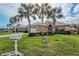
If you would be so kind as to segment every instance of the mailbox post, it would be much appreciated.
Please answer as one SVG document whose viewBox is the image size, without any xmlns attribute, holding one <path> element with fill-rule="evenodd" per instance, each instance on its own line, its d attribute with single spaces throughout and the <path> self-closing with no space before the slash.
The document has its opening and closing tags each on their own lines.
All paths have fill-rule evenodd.
<svg viewBox="0 0 79 59">
<path fill-rule="evenodd" d="M 12 34 L 11 36 L 10 34 L 10 39 L 13 39 L 15 43 L 14 47 L 15 45 L 15 55 L 18 55 L 17 43 L 17 41 L 21 39 L 21 35 L 17 34 Z"/>
<path fill-rule="evenodd" d="M 15 53 L 17 56 L 17 50 L 18 52 L 17 45 L 17 40 L 15 40 Z"/>
</svg>

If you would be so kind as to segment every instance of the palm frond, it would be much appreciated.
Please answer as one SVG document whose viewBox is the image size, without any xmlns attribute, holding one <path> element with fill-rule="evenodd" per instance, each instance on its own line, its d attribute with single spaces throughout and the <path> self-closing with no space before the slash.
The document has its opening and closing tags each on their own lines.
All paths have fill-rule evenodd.
<svg viewBox="0 0 79 59">
<path fill-rule="evenodd" d="M 35 21 L 36 19 L 36 18 L 33 14 L 32 17 Z"/>
<path fill-rule="evenodd" d="M 28 4 L 23 3 L 22 2 L 21 7 L 26 10 L 27 8 L 28 10 Z"/>
</svg>

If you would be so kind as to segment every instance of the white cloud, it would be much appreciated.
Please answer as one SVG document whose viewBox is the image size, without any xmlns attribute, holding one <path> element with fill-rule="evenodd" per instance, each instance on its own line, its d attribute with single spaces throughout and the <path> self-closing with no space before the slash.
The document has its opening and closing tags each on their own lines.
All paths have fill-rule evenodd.
<svg viewBox="0 0 79 59">
<path fill-rule="evenodd" d="M 67 3 L 61 5 L 63 15 L 67 16 L 70 12 L 71 6 L 71 4 L 65 4 Z"/>
<path fill-rule="evenodd" d="M 0 4 L 0 13 L 4 13 L 2 14 L 9 16 L 13 16 L 17 14 L 17 10 L 20 5 L 20 4 L 8 3 L 4 3 Z"/>
<path fill-rule="evenodd" d="M 79 17 L 79 4 L 75 7 L 73 12 L 75 13 L 76 11 L 78 14 L 77 13 L 76 17 L 69 16 L 71 7 L 72 7 L 72 4 L 70 3 L 55 3 L 50 5 L 54 6 L 53 7 L 57 6 L 55 7 L 61 7 L 62 9 L 62 14 L 67 17 L 63 18 L 65 19 L 59 19 L 60 21 L 72 23 L 78 23 L 79 21 L 78 22 Z M 19 2 L 18 4 L 16 3 L 6 3 L 8 4 L 4 3 L 2 4 L 0 4 L 0 13 L 1 13 L 10 17 L 11 16 L 13 16 L 17 14 L 18 8 L 20 6 Z M 28 22 L 25 18 L 22 23 L 21 21 L 21 24 L 28 24 Z M 36 22 L 32 20 L 31 23 L 34 22 Z"/>
<path fill-rule="evenodd" d="M 79 16 L 79 3 L 74 9 L 74 11 L 72 12 L 77 13 L 77 16 Z"/>
<path fill-rule="evenodd" d="M 62 12 L 65 17 L 64 19 L 63 17 L 63 22 L 70 23 L 76 23 L 74 24 L 79 23 L 79 19 L 78 21 L 79 17 L 79 4 L 75 7 L 74 8 L 73 12 L 76 13 L 78 13 L 74 16 L 71 15 L 70 17 L 70 10 L 72 6 L 72 4 L 70 2 L 69 4 L 65 4 L 61 5 L 62 7 Z"/>
</svg>

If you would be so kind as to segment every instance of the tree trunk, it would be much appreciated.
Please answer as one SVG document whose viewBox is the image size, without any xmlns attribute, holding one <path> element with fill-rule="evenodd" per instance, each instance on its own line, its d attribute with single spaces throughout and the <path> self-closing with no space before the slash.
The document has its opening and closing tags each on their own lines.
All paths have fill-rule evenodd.
<svg viewBox="0 0 79 59">
<path fill-rule="evenodd" d="M 28 16 L 28 22 L 29 24 L 28 28 L 28 32 L 30 35 L 31 27 L 30 18 Z"/>
<path fill-rule="evenodd" d="M 8 32 L 10 32 L 10 26 L 8 29 Z"/>
<path fill-rule="evenodd" d="M 9 31 L 11 34 L 11 27 L 9 27 Z"/>
<path fill-rule="evenodd" d="M 54 15 L 53 20 L 53 33 L 55 33 L 55 29 L 56 31 L 55 26 L 56 20 Z"/>
<path fill-rule="evenodd" d="M 29 2 L 28 14 L 28 24 L 29 22 L 28 34 L 30 34 L 31 28 L 30 17 L 30 13 L 29 15 L 30 11 L 30 4 Z"/>
<path fill-rule="evenodd" d="M 44 39 L 43 34 L 44 36 L 43 27 L 43 22 L 44 18 L 43 11 L 43 3 L 42 5 L 42 39 Z"/>
<path fill-rule="evenodd" d="M 18 26 L 15 26 L 14 29 L 15 29 L 15 33 L 18 32 L 16 31 L 17 27 Z"/>
</svg>

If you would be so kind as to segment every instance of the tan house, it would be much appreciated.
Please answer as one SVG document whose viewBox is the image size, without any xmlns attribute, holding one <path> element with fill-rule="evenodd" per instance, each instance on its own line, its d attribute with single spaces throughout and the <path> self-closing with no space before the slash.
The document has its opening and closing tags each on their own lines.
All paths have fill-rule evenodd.
<svg viewBox="0 0 79 59">
<path fill-rule="evenodd" d="M 37 22 L 32 24 L 31 25 L 31 32 L 34 33 L 39 33 L 43 31 L 44 32 L 48 32 L 48 28 L 49 24 L 44 23 L 42 27 L 42 23 L 41 22 Z M 64 29 L 66 31 L 70 31 L 71 27 L 69 24 L 66 24 L 62 22 L 56 22 L 55 28 L 58 29 Z M 51 22 L 50 24 L 52 24 Z M 27 25 L 27 27 L 28 27 L 28 26 Z"/>
<path fill-rule="evenodd" d="M 41 31 L 46 32 L 48 31 L 48 26 L 46 25 L 41 26 L 43 25 L 36 25 L 37 32 L 43 32 Z"/>
<path fill-rule="evenodd" d="M 53 23 L 51 22 L 45 22 L 42 27 L 42 23 L 41 22 L 37 22 L 32 24 L 31 25 L 31 32 L 34 33 L 39 33 L 43 31 L 43 32 L 47 32 L 48 30 L 48 26 Z M 55 25 L 55 28 L 61 30 L 59 29 L 64 29 L 66 31 L 71 31 L 69 30 L 73 27 L 69 24 L 68 24 L 61 22 L 57 21 Z M 17 31 L 24 31 L 28 30 L 29 26 L 27 25 L 20 25 L 19 27 L 18 25 Z M 79 25 L 77 27 L 79 30 Z"/>
<path fill-rule="evenodd" d="M 61 22 L 56 22 L 55 28 L 58 29 L 64 29 L 66 31 L 70 31 L 70 30 L 72 26 L 69 24 L 68 24 Z"/>
<path fill-rule="evenodd" d="M 35 23 L 31 25 L 31 33 L 41 33 L 43 30 L 43 32 L 47 32 L 48 30 L 48 26 L 45 24 L 44 23 L 42 27 L 42 24 L 40 22 L 39 23 Z M 29 27 L 28 25 L 27 27 Z"/>
<path fill-rule="evenodd" d="M 76 24 L 76 28 L 79 33 L 79 24 Z"/>
</svg>

